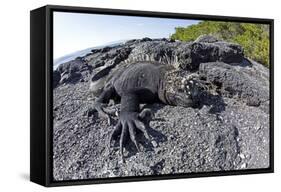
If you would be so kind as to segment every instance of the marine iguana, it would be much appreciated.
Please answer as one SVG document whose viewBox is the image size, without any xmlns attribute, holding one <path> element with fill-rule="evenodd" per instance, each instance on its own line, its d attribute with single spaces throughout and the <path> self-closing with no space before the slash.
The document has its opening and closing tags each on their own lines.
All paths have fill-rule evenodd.
<svg viewBox="0 0 281 192">
<path fill-rule="evenodd" d="M 123 149 L 126 138 L 127 140 L 128 135 L 138 151 L 140 150 L 136 137 L 136 130 L 140 130 L 148 140 L 151 140 L 146 127 L 142 120 L 145 115 L 146 110 L 140 111 L 140 103 L 153 103 L 159 101 L 166 104 L 171 105 L 188 107 L 192 107 L 196 105 L 196 98 L 199 92 L 200 87 L 197 81 L 193 79 L 192 74 L 186 71 L 180 70 L 171 65 L 148 61 L 139 61 L 124 67 L 114 73 L 110 79 L 106 82 L 100 95 L 95 101 L 93 108 L 88 111 L 89 112 L 97 111 L 100 116 L 110 119 L 109 115 L 104 108 L 105 104 L 109 102 L 109 100 L 116 96 L 121 98 L 121 106 L 119 119 L 112 132 L 109 139 L 109 147 L 111 147 L 111 141 L 120 135 L 120 153 L 123 162 Z"/>
</svg>

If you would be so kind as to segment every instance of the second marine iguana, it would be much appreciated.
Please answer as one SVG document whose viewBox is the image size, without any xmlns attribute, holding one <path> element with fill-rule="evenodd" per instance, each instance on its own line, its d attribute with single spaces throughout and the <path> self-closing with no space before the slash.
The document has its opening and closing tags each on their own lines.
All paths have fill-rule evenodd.
<svg viewBox="0 0 281 192">
<path fill-rule="evenodd" d="M 192 75 L 186 71 L 176 69 L 174 66 L 155 62 L 145 61 L 140 61 L 123 67 L 113 73 L 109 79 L 103 84 L 102 91 L 98 98 L 95 101 L 93 108 L 88 111 L 96 110 L 100 116 L 110 118 L 105 109 L 104 104 L 108 103 L 111 98 L 117 97 L 121 98 L 121 106 L 119 119 L 110 136 L 109 147 L 111 146 L 111 141 L 120 135 L 120 153 L 123 162 L 123 151 L 124 143 L 128 135 L 138 151 L 139 151 L 139 146 L 136 137 L 136 130 L 140 130 L 149 141 L 150 138 L 145 125 L 142 121 L 144 115 L 144 111 L 140 112 L 140 103 L 150 103 L 161 102 L 170 105 L 188 107 L 192 107 L 196 105 L 197 99 L 196 99 L 199 93 L 200 87 L 198 82 L 192 78 Z"/>
</svg>

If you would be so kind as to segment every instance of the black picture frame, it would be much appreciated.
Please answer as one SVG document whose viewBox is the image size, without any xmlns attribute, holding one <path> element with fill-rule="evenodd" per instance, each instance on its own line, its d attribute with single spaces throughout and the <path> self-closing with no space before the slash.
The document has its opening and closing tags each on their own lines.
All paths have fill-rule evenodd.
<svg viewBox="0 0 281 192">
<path fill-rule="evenodd" d="M 56 186 L 70 185 L 91 184 L 119 182 L 125 182 L 168 179 L 189 178 L 232 175 L 266 173 L 274 173 L 274 81 L 274 19 L 268 19 L 207 15 L 203 15 L 179 13 L 153 12 L 129 10 L 77 7 L 50 5 L 49 5 L 30 11 L 30 46 L 31 44 L 30 54 L 30 115 L 30 180 L 38 184 L 49 187 Z M 54 181 L 52 178 L 52 99 L 52 84 L 53 54 L 53 11 L 68 12 L 106 14 L 115 15 L 140 16 L 164 18 L 199 19 L 222 21 L 229 21 L 270 24 L 270 164 L 269 168 L 210 172 L 196 173 L 189 173 L 166 175 L 111 178 L 79 180 L 59 181 Z"/>
</svg>

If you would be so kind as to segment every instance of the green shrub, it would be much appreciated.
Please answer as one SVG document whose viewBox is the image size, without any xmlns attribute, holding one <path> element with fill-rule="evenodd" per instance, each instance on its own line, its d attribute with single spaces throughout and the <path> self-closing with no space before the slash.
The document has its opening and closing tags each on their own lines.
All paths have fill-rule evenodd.
<svg viewBox="0 0 281 192">
<path fill-rule="evenodd" d="M 197 24 L 191 25 L 187 27 L 175 27 L 175 33 L 171 35 L 171 39 L 185 41 L 191 41 L 195 40 L 198 36 L 206 34 L 212 35 L 229 42 L 237 43 L 244 47 L 245 55 L 250 58 L 265 65 L 265 66 L 269 67 L 269 25 L 263 24 L 242 23 L 234 22 L 207 21 L 202 21 Z"/>
</svg>

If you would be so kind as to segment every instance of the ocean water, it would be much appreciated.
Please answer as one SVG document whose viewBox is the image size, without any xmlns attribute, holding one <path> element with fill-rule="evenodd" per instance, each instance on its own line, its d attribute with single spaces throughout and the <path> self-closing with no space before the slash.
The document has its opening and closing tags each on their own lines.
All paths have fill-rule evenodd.
<svg viewBox="0 0 281 192">
<path fill-rule="evenodd" d="M 56 70 L 59 65 L 61 64 L 75 59 L 75 58 L 84 56 L 89 53 L 94 49 L 100 49 L 106 47 L 112 47 L 120 45 L 126 42 L 128 40 L 118 40 L 120 41 L 116 41 L 112 42 L 102 45 L 88 48 L 74 52 L 58 58 L 53 59 L 53 70 Z"/>
</svg>

